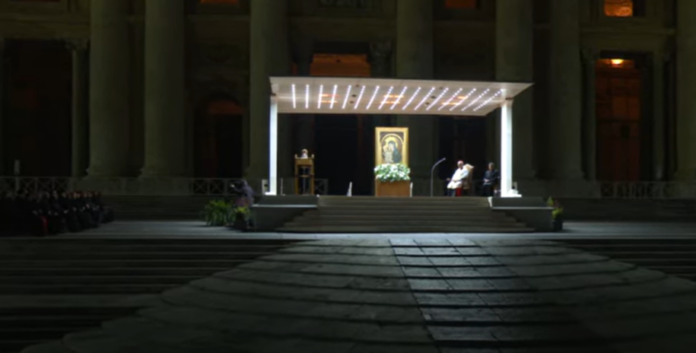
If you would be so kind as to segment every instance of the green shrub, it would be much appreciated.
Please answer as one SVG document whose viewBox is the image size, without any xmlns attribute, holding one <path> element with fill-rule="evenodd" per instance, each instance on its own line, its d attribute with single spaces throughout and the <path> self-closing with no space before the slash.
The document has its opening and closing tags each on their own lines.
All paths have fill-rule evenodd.
<svg viewBox="0 0 696 353">
<path fill-rule="evenodd" d="M 384 182 L 410 181 L 410 169 L 403 164 L 399 163 L 400 164 L 383 164 L 375 167 L 374 171 L 376 180 Z"/>
<path fill-rule="evenodd" d="M 227 202 L 223 200 L 211 200 L 205 207 L 202 213 L 204 220 L 208 226 L 223 226 L 227 225 L 234 220 L 235 213 L 231 203 Z"/>
</svg>

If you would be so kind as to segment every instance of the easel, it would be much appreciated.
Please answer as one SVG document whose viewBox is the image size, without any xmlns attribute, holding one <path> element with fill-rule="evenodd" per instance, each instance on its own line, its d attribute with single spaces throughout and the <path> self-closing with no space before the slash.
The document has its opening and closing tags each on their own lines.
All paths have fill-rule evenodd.
<svg viewBox="0 0 696 353">
<path fill-rule="evenodd" d="M 305 193 L 310 195 L 314 194 L 315 187 L 314 170 L 314 154 L 309 158 L 301 158 L 295 155 L 295 191 L 296 195 L 301 195 L 301 187 L 304 183 L 300 182 L 308 178 L 309 178 L 308 189 Z M 309 174 L 303 173 L 303 170 L 305 173 L 308 168 Z"/>
</svg>

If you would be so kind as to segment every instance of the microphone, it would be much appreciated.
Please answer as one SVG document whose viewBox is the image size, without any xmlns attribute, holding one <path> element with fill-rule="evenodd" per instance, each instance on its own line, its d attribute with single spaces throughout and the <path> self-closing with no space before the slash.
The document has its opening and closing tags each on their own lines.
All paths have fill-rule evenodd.
<svg viewBox="0 0 696 353">
<path fill-rule="evenodd" d="M 437 166 L 446 161 L 447 158 L 442 158 L 442 159 L 435 163 L 431 169 L 430 191 L 430 196 L 433 197 L 433 185 L 434 171 Z"/>
</svg>

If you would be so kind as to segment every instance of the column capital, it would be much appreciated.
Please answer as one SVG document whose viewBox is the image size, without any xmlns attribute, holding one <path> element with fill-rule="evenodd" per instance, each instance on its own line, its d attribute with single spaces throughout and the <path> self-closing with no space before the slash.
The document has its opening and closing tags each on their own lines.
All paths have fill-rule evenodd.
<svg viewBox="0 0 696 353">
<path fill-rule="evenodd" d="M 75 51 L 82 52 L 87 50 L 89 45 L 89 40 L 84 38 L 80 38 L 78 39 L 66 39 L 65 44 L 66 48 L 72 51 Z"/>
</svg>

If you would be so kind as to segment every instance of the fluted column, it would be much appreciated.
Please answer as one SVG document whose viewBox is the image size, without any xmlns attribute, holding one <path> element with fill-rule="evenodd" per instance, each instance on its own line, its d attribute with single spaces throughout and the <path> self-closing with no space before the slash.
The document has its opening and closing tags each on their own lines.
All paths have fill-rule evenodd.
<svg viewBox="0 0 696 353">
<path fill-rule="evenodd" d="M 88 161 L 89 161 L 89 128 L 87 106 L 88 72 L 88 59 L 87 54 L 88 44 L 88 40 L 80 39 L 75 40 L 71 40 L 66 43 L 68 48 L 72 54 L 72 105 L 71 138 L 72 142 L 71 146 L 72 156 L 71 161 L 72 177 L 81 177 L 85 175 Z"/>
<path fill-rule="evenodd" d="M 143 177 L 175 177 L 184 175 L 186 165 L 184 155 L 185 148 L 184 95 L 185 69 L 184 65 L 185 53 L 185 21 L 183 0 L 147 0 L 145 12 L 145 146 Z"/>
<path fill-rule="evenodd" d="M 287 0 L 251 0 L 250 5 L 250 138 L 250 164 L 246 175 L 251 179 L 257 180 L 269 178 L 269 136 L 270 88 L 269 77 L 273 75 L 286 75 L 289 70 L 289 44 L 287 20 Z M 284 176 L 286 166 L 291 164 L 293 160 L 286 161 L 285 155 L 292 155 L 292 151 L 279 151 L 279 176 Z M 279 131 L 284 131 L 282 124 L 286 121 L 280 116 L 279 121 Z M 283 142 L 279 140 L 279 146 L 283 146 Z"/>
<path fill-rule="evenodd" d="M 677 80 L 677 115 L 676 119 L 677 143 L 677 169 L 676 178 L 682 181 L 696 181 L 696 99 L 692 96 L 696 89 L 696 23 L 693 19 L 696 14 L 696 1 L 688 0 L 677 0 L 677 31 L 676 56 L 677 70 L 676 74 Z"/>
<path fill-rule="evenodd" d="M 533 82 L 533 4 L 526 0 L 506 0 L 497 4 L 496 9 L 496 77 L 497 81 L 520 82 Z M 536 172 L 534 164 L 534 132 L 533 109 L 533 88 L 530 88 L 515 98 L 515 102 L 512 108 L 513 114 L 513 166 L 515 179 L 521 182 L 520 186 L 524 187 L 524 182 L 536 178 Z"/>
<path fill-rule="evenodd" d="M 90 6 L 91 12 L 90 69 L 89 73 L 90 89 L 89 107 L 90 117 L 90 164 L 88 172 L 91 177 L 125 176 L 129 172 L 130 117 L 130 51 L 128 13 L 129 3 L 125 1 L 101 0 L 92 0 Z"/>
<path fill-rule="evenodd" d="M 599 51 L 592 48 L 585 48 L 582 53 L 583 57 L 585 89 L 583 130 L 584 132 L 584 149 L 583 147 L 584 155 L 585 173 L 588 180 L 592 181 L 596 180 L 597 158 L 597 138 L 596 103 L 596 65 L 599 58 Z"/>
<path fill-rule="evenodd" d="M 391 62 L 393 46 L 391 41 L 378 41 L 370 44 L 370 63 L 371 77 L 378 78 L 385 78 L 392 77 L 392 71 Z M 393 117 L 388 115 L 373 115 L 372 118 L 374 126 L 380 127 L 387 126 L 391 126 L 392 124 Z"/>
<path fill-rule="evenodd" d="M 551 48 L 550 73 L 550 115 L 549 124 L 551 136 L 549 150 L 551 154 L 550 162 L 551 176 L 557 181 L 578 181 L 583 178 L 582 171 L 581 135 L 582 121 L 581 117 L 582 111 L 582 77 L 579 26 L 579 0 L 554 0 L 550 2 L 551 14 L 550 42 Z"/>
<path fill-rule="evenodd" d="M 431 0 L 398 0 L 397 5 L 397 32 L 396 55 L 397 77 L 405 79 L 432 79 L 433 73 L 433 5 Z M 409 145 L 411 175 L 414 185 L 413 192 L 415 197 L 429 195 L 429 182 L 431 165 L 436 161 L 436 121 L 430 117 L 420 116 L 398 116 L 397 125 L 409 128 L 410 141 Z"/>
<path fill-rule="evenodd" d="M 666 159 L 665 132 L 665 95 L 664 86 L 665 78 L 664 74 L 665 56 L 664 52 L 655 52 L 652 57 L 652 66 L 653 70 L 652 74 L 653 88 L 653 119 L 652 123 L 653 161 L 654 170 L 653 173 L 653 179 L 657 181 L 661 181 L 665 179 Z"/>
<path fill-rule="evenodd" d="M 4 114 L 3 116 L 5 105 L 5 93 L 4 89 L 5 79 L 4 73 L 5 63 L 5 57 L 4 52 L 6 43 L 4 38 L 0 37 L 0 177 L 11 173 L 7 172 L 6 174 L 5 162 L 6 160 L 5 155 L 4 144 L 5 146 Z"/>
</svg>

